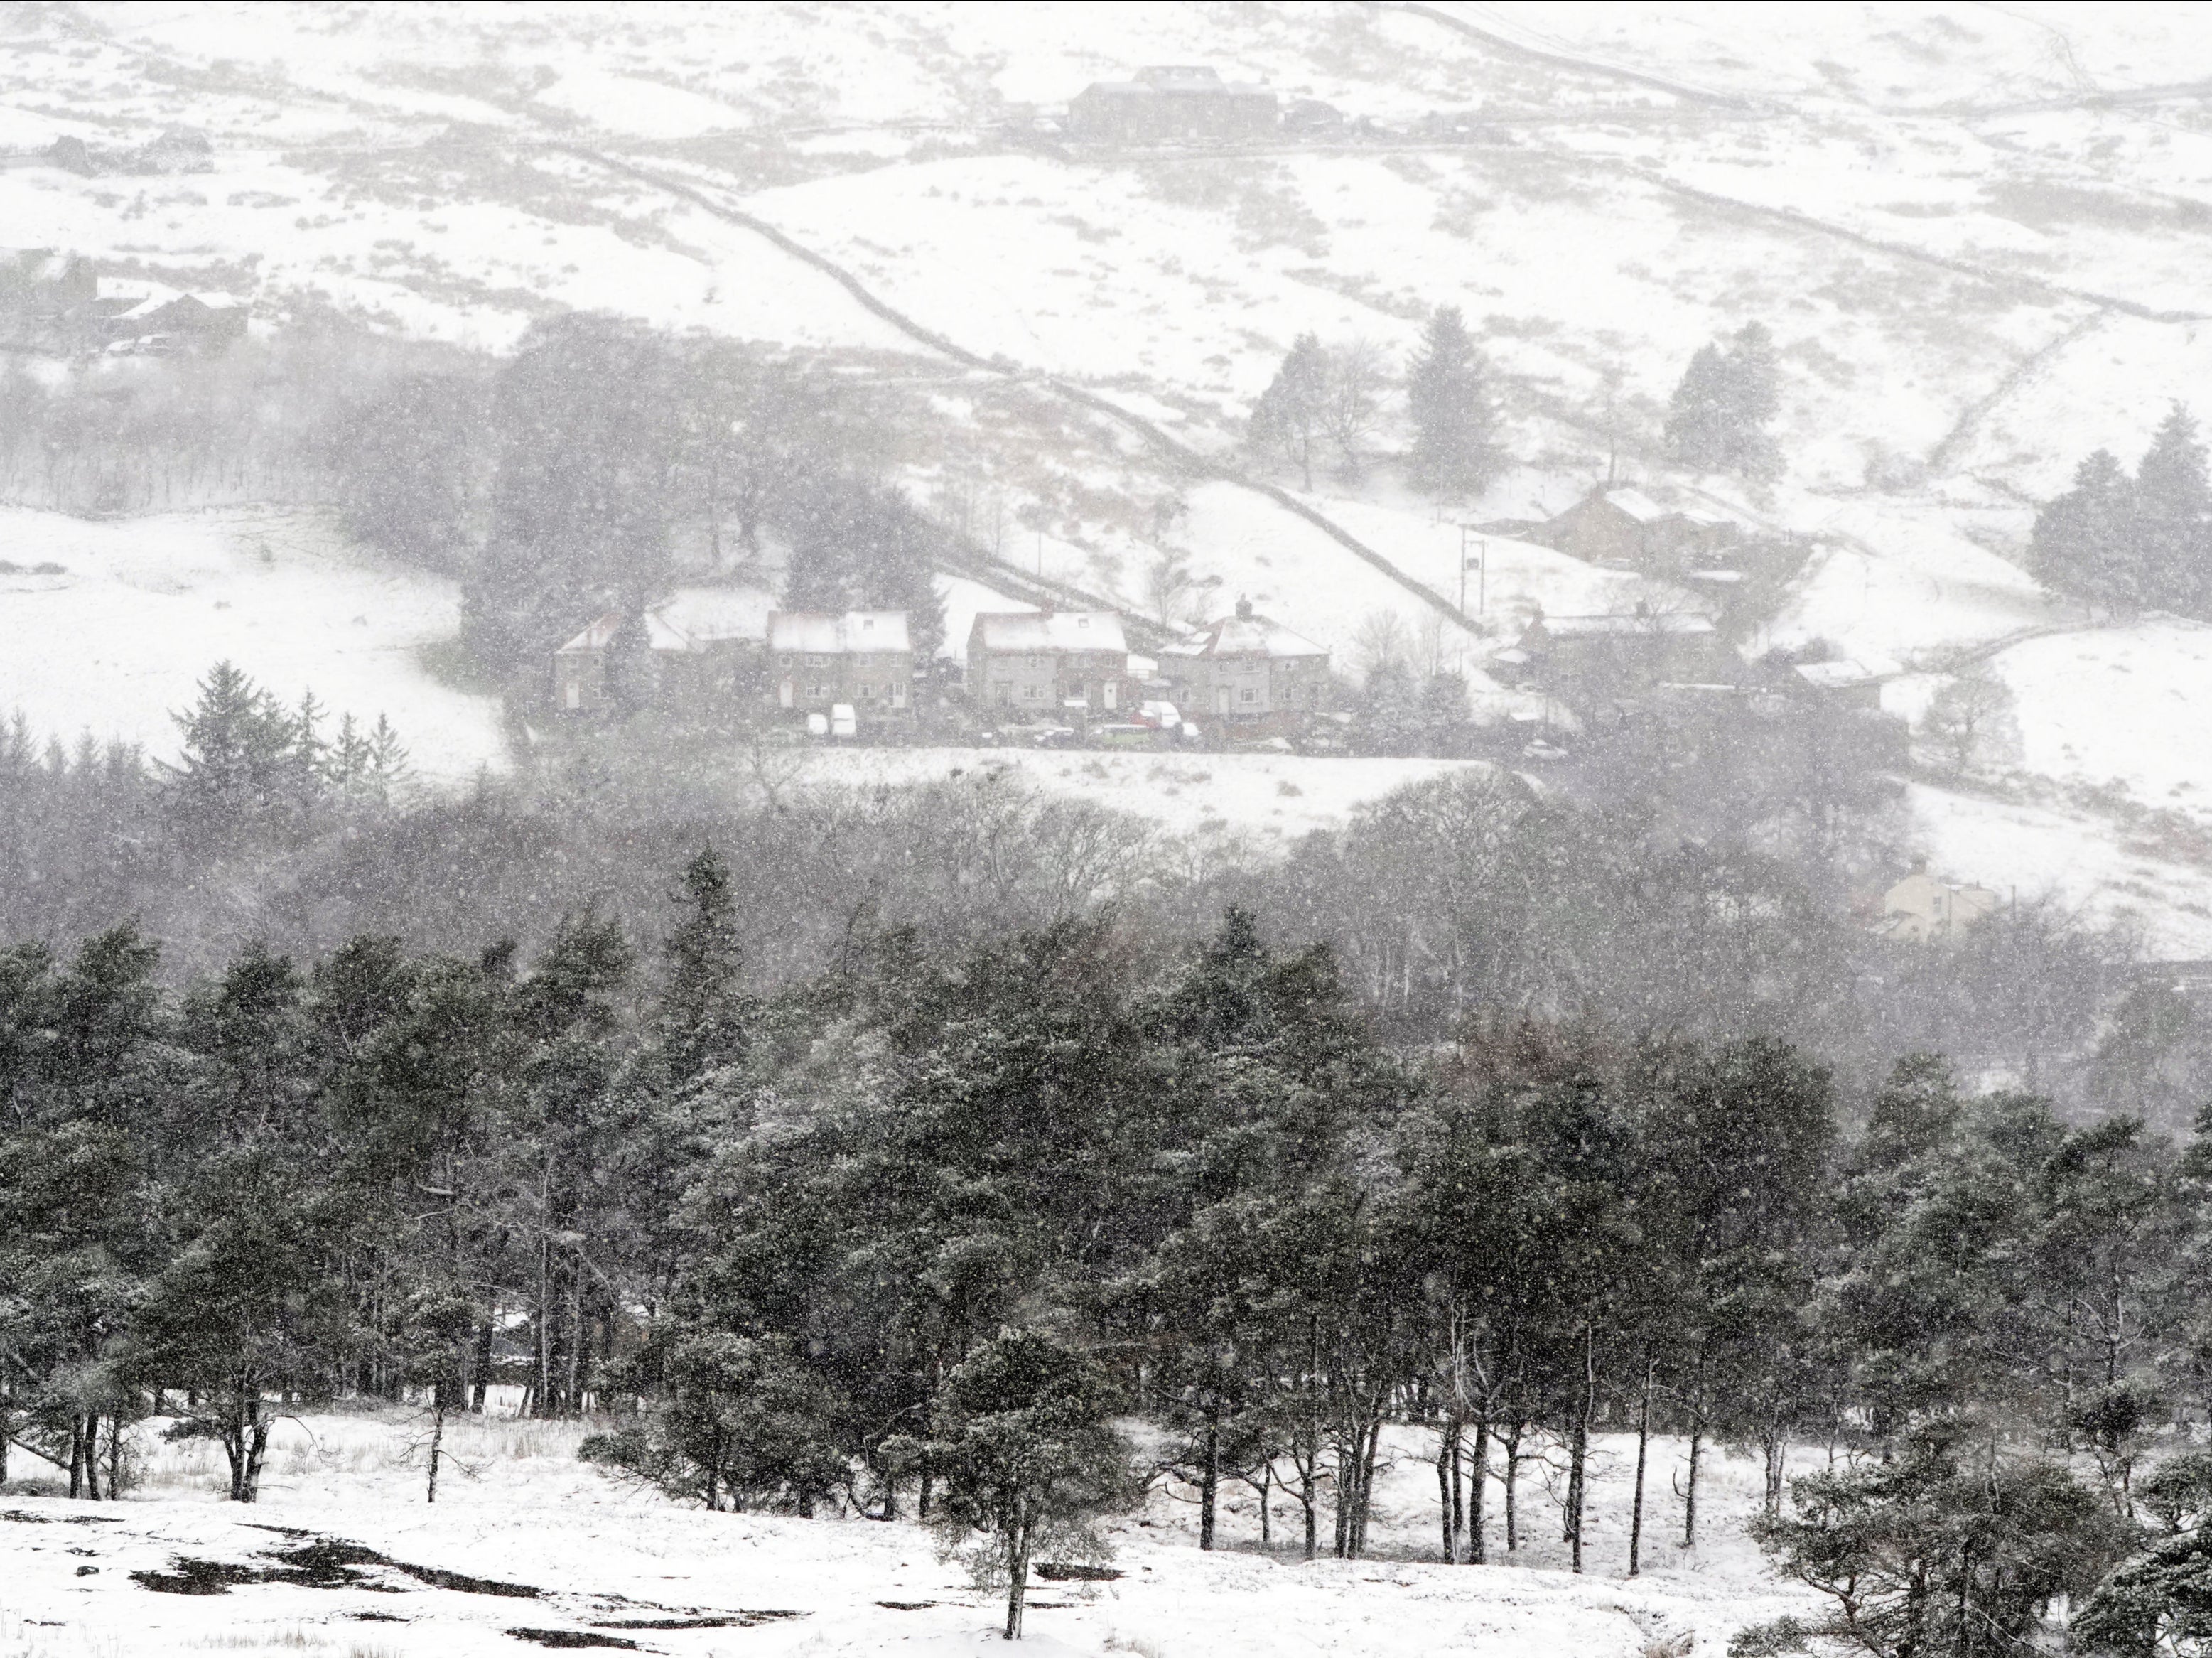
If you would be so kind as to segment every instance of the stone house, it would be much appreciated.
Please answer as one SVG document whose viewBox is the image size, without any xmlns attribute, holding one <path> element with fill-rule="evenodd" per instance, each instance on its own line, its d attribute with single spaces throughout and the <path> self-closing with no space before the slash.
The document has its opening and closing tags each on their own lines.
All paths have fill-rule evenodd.
<svg viewBox="0 0 2212 1658">
<path fill-rule="evenodd" d="M 1211 722 L 1222 734 L 1258 738 L 1295 735 L 1304 730 L 1322 707 L 1329 681 L 1329 653 L 1324 647 L 1256 613 L 1248 601 L 1239 600 L 1233 616 L 1214 622 L 1194 641 L 1166 647 L 1158 653 L 1159 671 L 1170 685 L 1170 696 L 1186 720 Z"/>
<path fill-rule="evenodd" d="M 768 673 L 778 708 L 796 712 L 828 714 L 839 704 L 852 706 L 860 722 L 902 720 L 912 718 L 915 661 L 905 611 L 856 611 L 842 613 L 777 612 L 768 617 Z"/>
<path fill-rule="evenodd" d="M 1634 612 L 1536 617 L 1522 633 L 1513 656 L 1535 683 L 1569 699 L 1589 702 L 1640 694 L 1663 683 L 1694 683 L 1733 679 L 1735 667 L 1711 618 L 1698 612 L 1656 612 L 1640 604 Z"/>
<path fill-rule="evenodd" d="M 614 704 L 610 665 L 624 618 L 621 610 L 608 610 L 555 651 L 551 665 L 551 694 L 555 709 L 564 714 L 592 714 L 607 711 Z M 687 673 L 702 653 L 698 643 L 655 610 L 643 615 L 647 659 L 643 665 L 658 686 L 672 671 L 679 677 Z"/>
<path fill-rule="evenodd" d="M 968 689 L 977 707 L 990 719 L 1082 719 L 1134 710 L 1143 700 L 1140 683 L 1133 676 L 1121 618 L 1112 611 L 1083 612 L 981 613 L 974 620 L 967 646 Z"/>
<path fill-rule="evenodd" d="M 1978 885 L 1954 885 L 1929 874 L 1924 859 L 1916 859 L 1911 873 L 1883 892 L 1879 930 L 1889 937 L 1917 942 L 1927 942 L 1952 937 L 1972 923 L 1994 913 L 2002 902 L 1997 892 Z"/>
<path fill-rule="evenodd" d="M 1262 87 L 1228 85 L 1212 68 L 1158 66 L 1141 70 L 1133 81 L 1092 83 L 1070 102 L 1067 130 L 1071 137 L 1094 143 L 1143 145 L 1188 142 L 1237 142 L 1273 137 L 1279 125 L 1276 94 Z"/>
<path fill-rule="evenodd" d="M 1529 533 L 1529 538 L 1591 563 L 1654 574 L 1679 573 L 1717 557 L 1738 538 L 1738 526 L 1723 516 L 1700 509 L 1667 508 L 1635 489 L 1600 487 L 1583 500 Z"/>
</svg>

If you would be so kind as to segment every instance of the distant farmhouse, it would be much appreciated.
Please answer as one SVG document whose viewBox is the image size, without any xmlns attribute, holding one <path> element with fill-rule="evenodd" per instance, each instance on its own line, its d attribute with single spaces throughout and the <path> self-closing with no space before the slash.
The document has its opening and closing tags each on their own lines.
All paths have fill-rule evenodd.
<svg viewBox="0 0 2212 1658">
<path fill-rule="evenodd" d="M 1798 692 L 1834 707 L 1879 713 L 1881 709 L 1882 676 L 1853 659 L 1801 664 L 1791 669 Z"/>
<path fill-rule="evenodd" d="M 617 703 L 616 677 L 623 617 L 618 610 L 605 612 L 556 650 L 552 659 L 554 701 L 557 709 L 572 713 L 598 714 Z M 656 611 L 641 616 L 646 654 L 638 669 L 651 677 L 649 685 L 637 688 L 641 697 L 657 694 L 669 675 L 683 676 L 701 651 L 696 642 Z"/>
<path fill-rule="evenodd" d="M 1635 489 L 1599 487 L 1573 507 L 1527 532 L 1528 538 L 1592 563 L 1654 574 L 1675 574 L 1713 561 L 1740 537 L 1740 528 L 1728 518 L 1700 509 L 1667 508 Z"/>
<path fill-rule="evenodd" d="M 1972 924 L 1996 912 L 2001 902 L 1998 893 L 1978 885 L 1953 885 L 1928 874 L 1925 859 L 1916 859 L 1911 873 L 1886 890 L 1882 896 L 1880 931 L 1889 937 L 1918 943 L 1949 938 Z"/>
<path fill-rule="evenodd" d="M 769 676 L 780 709 L 828 714 L 840 706 L 849 706 L 861 724 L 910 719 L 915 661 L 905 611 L 854 611 L 846 613 L 779 612 L 769 617 L 767 650 Z"/>
<path fill-rule="evenodd" d="M 1733 666 L 1711 617 L 1692 612 L 1660 612 L 1640 604 L 1633 612 L 1537 617 L 1528 625 L 1513 651 L 1492 659 L 1524 667 L 1533 681 L 1571 700 L 1595 701 L 1644 693 L 1664 683 L 1697 683 L 1727 676 Z"/>
<path fill-rule="evenodd" d="M 1070 137 L 1092 143 L 1133 145 L 1250 141 L 1273 137 L 1280 126 L 1277 95 L 1264 87 L 1227 84 L 1211 67 L 1151 67 L 1140 70 L 1133 81 L 1096 82 L 1077 95 L 1070 104 L 1067 128 Z"/>
<path fill-rule="evenodd" d="M 978 614 L 971 628 L 967 647 L 969 690 L 976 705 L 988 718 L 1086 718 L 1135 710 L 1142 701 L 1142 686 L 1133 676 L 1121 618 L 1112 611 Z"/>
<path fill-rule="evenodd" d="M 1158 657 L 1159 671 L 1168 682 L 1172 700 L 1187 720 L 1211 719 L 1224 736 L 1264 738 L 1299 735 L 1322 706 L 1330 676 L 1328 649 L 1255 612 L 1249 602 L 1239 600 L 1233 616 L 1213 623 L 1194 641 L 1164 647 Z"/>
<path fill-rule="evenodd" d="M 250 311 L 248 303 L 225 294 L 185 292 L 156 282 L 100 276 L 88 258 L 54 249 L 0 249 L 0 344 L 64 355 L 96 352 L 219 352 L 246 334 Z"/>
</svg>

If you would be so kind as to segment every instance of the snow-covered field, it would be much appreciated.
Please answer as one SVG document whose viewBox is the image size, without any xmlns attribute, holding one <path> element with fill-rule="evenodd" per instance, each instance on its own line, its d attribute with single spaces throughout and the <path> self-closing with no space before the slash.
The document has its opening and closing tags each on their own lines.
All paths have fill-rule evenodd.
<svg viewBox="0 0 2212 1658">
<path fill-rule="evenodd" d="M 163 1658 L 198 1651 L 328 1653 L 330 1658 L 486 1658 L 536 1649 L 514 1630 L 585 1632 L 687 1658 L 774 1655 L 946 1655 L 998 1650 L 999 1604 L 936 1557 L 933 1537 L 913 1523 L 703 1513 L 614 1483 L 573 1456 L 580 1427 L 495 1419 L 457 1425 L 435 1507 L 422 1501 L 422 1424 L 404 1412 L 307 1416 L 280 1424 L 263 1503 L 248 1509 L 222 1501 L 213 1448 L 152 1446 L 144 1485 L 121 1503 L 94 1505 L 38 1496 L 0 1496 L 0 1658 Z M 1251 1494 L 1231 1497 L 1218 1552 L 1198 1552 L 1190 1503 L 1158 1492 L 1144 1512 L 1113 1521 L 1120 1579 L 1096 1587 L 1035 1584 L 1024 1650 L 1044 1655 L 1137 1654 L 1153 1658 L 1275 1658 L 1285 1653 L 1384 1658 L 1445 1650 L 1480 1658 L 1634 1658 L 1654 1649 L 1715 1658 L 1740 1626 L 1804 1607 L 1803 1599 L 1769 1577 L 1741 1527 L 1757 1502 L 1757 1466 L 1708 1455 L 1698 1549 L 1674 1546 L 1680 1509 L 1668 1491 L 1683 1447 L 1654 1442 L 1643 1575 L 1625 1580 L 1631 1439 L 1601 1436 L 1595 1460 L 1587 1576 L 1570 1576 L 1541 1468 L 1523 1469 L 1517 1563 L 1474 1568 L 1437 1563 L 1433 1435 L 1406 1428 L 1390 1443 L 1399 1461 L 1381 1480 L 1371 1558 L 1301 1564 L 1295 1551 L 1295 1504 L 1276 1496 L 1273 1549 L 1261 1551 Z M 180 1558 L 260 1568 L 319 1538 L 360 1544 L 393 1564 L 358 1565 L 349 1586 L 247 1582 L 206 1596 L 154 1593 L 131 1573 L 178 1574 Z M 437 1586 L 409 1567 L 538 1591 L 528 1596 Z M 1490 1548 L 1503 1557 L 1502 1519 L 1492 1481 Z"/>
<path fill-rule="evenodd" d="M 175 757 L 179 734 L 169 716 L 191 705 L 197 683 L 217 661 L 232 660 L 289 707 L 311 689 L 335 722 L 348 711 L 368 726 L 386 715 L 426 780 L 463 780 L 501 758 L 497 699 L 445 685 L 426 667 L 422 652 L 453 638 L 460 623 L 458 585 L 425 573 L 368 559 L 320 518 L 292 513 L 230 509 L 95 522 L 47 513 L 0 509 L 0 560 L 20 573 L 0 573 L 0 718 L 21 710 L 35 732 L 72 743 L 81 732 L 137 743 L 158 760 Z"/>
<path fill-rule="evenodd" d="M 1006 747 L 982 749 L 934 748 L 816 750 L 807 756 L 789 787 L 866 787 L 929 781 L 980 770 L 1005 768 L 1042 790 L 1137 814 L 1173 831 L 1199 835 L 1236 830 L 1267 841 L 1292 839 L 1312 829 L 1340 826 L 1353 809 L 1412 783 L 1485 762 L 1457 760 L 1331 756 L 1190 751 L 1054 750 Z"/>
</svg>

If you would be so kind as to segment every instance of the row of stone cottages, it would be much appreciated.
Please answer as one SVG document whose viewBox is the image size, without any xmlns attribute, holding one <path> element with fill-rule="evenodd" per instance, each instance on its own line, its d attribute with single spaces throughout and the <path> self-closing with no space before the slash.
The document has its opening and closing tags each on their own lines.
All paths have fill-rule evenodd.
<svg viewBox="0 0 2212 1658">
<path fill-rule="evenodd" d="M 1130 652 L 1121 615 L 1108 610 L 981 613 L 975 616 L 966 643 L 965 685 L 979 713 L 996 721 L 1083 724 L 1132 720 L 1147 702 L 1171 702 L 1182 716 L 1247 738 L 1297 735 L 1323 707 L 1330 675 L 1328 651 L 1239 603 L 1234 611 L 1147 659 Z M 905 611 L 792 612 L 769 610 L 764 595 L 733 590 L 690 589 L 643 617 L 654 677 L 665 686 L 688 680 L 761 687 L 774 707 L 799 715 L 850 707 L 863 726 L 911 720 L 917 669 Z M 623 618 L 609 611 L 553 653 L 552 701 L 563 713 L 589 716 L 610 707 L 609 659 Z"/>
</svg>

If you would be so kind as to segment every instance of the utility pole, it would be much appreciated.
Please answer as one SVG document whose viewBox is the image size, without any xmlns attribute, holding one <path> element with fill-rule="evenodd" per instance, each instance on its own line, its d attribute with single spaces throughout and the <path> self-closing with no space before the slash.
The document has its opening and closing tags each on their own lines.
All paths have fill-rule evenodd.
<svg viewBox="0 0 2212 1658">
<path fill-rule="evenodd" d="M 1458 525 L 1461 534 L 1458 608 L 1462 616 L 1465 617 L 1466 576 L 1470 562 L 1468 550 L 1472 526 L 1462 523 Z M 1477 550 L 1474 563 L 1478 574 L 1478 615 L 1486 610 L 1486 538 L 1476 537 L 1473 543 Z"/>
</svg>

